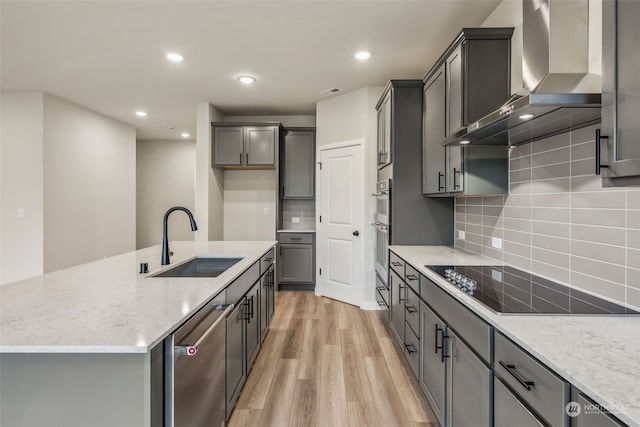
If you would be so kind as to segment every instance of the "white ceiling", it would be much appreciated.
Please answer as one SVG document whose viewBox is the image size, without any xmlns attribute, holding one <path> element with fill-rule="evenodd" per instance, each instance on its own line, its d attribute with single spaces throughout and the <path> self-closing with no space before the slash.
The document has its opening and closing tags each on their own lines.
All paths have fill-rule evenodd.
<svg viewBox="0 0 640 427">
<path fill-rule="evenodd" d="M 69 100 L 136 127 L 138 139 L 177 139 L 181 130 L 195 134 L 196 104 L 209 101 L 225 115 L 259 115 L 314 114 L 316 101 L 327 99 L 318 92 L 335 87 L 348 91 L 367 86 L 383 86 L 389 78 L 421 78 L 462 27 L 479 26 L 498 4 L 500 0 L 324 1 L 291 0 L 287 1 L 136 1 L 124 0 L 102 1 L 1 1 L 1 87 L 3 91 L 43 91 Z M 243 72 L 257 76 L 257 82 L 248 88 L 234 78 Z M 352 54 L 361 49 L 371 50 L 372 56 L 366 63 L 355 60 Z M 164 56 L 172 50 L 186 57 L 182 63 L 170 63 Z M 147 118 L 137 118 L 134 113 L 138 108 L 148 112 Z"/>
</svg>

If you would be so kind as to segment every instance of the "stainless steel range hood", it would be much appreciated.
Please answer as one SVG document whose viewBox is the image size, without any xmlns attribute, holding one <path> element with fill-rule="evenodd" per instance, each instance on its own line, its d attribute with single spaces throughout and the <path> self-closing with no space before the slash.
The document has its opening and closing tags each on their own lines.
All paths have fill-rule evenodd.
<svg viewBox="0 0 640 427">
<path fill-rule="evenodd" d="M 515 95 L 496 111 L 450 135 L 443 141 L 442 145 L 461 145 L 465 144 L 484 145 L 515 145 L 533 141 L 589 125 L 600 121 L 601 91 L 600 77 L 588 73 L 588 0 L 523 0 L 523 91 Z"/>
</svg>

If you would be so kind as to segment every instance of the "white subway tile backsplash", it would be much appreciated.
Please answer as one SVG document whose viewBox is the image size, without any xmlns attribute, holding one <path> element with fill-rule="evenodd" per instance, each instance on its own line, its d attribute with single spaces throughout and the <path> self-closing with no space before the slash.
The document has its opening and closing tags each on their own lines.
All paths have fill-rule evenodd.
<svg viewBox="0 0 640 427">
<path fill-rule="evenodd" d="M 456 199 L 456 230 L 467 230 L 467 241 L 455 240 L 456 247 L 487 256 L 545 277 L 640 308 L 640 188 L 602 188 L 601 177 L 594 175 L 595 146 L 594 139 L 596 125 L 539 141 L 510 148 L 510 191 L 508 196 L 494 196 Z M 503 250 L 491 247 L 491 237 L 503 238 Z"/>
</svg>

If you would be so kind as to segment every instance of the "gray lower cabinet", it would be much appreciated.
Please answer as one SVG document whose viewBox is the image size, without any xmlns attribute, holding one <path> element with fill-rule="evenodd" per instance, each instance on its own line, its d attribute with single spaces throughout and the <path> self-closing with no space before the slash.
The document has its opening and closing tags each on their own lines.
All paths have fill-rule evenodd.
<svg viewBox="0 0 640 427">
<path fill-rule="evenodd" d="M 640 54 L 640 28 L 637 23 L 640 12 L 640 1 L 610 0 L 602 2 L 603 31 L 602 50 L 602 118 L 601 139 L 595 144 L 602 144 L 602 154 L 601 158 L 603 186 L 627 186 L 640 184 L 640 145 L 637 138 L 640 133 L 640 122 L 637 117 L 640 106 L 640 99 L 637 95 L 640 91 L 640 77 L 637 59 Z"/>
<path fill-rule="evenodd" d="M 545 427 L 545 424 L 540 421 L 508 388 L 499 378 L 494 378 L 494 401 L 495 405 L 494 418 L 494 427 L 513 427 L 515 419 L 520 427 Z"/>
<path fill-rule="evenodd" d="M 278 278 L 279 284 L 315 284 L 315 279 L 314 273 L 315 265 L 315 254 L 314 233 L 279 233 L 278 253 L 279 257 L 278 266 Z"/>
<path fill-rule="evenodd" d="M 493 375 L 492 369 L 484 364 L 453 330 L 448 329 L 446 336 L 449 346 L 448 356 L 449 360 L 447 412 L 449 421 L 446 425 L 458 427 L 492 427 L 492 399 L 491 394 Z"/>
<path fill-rule="evenodd" d="M 260 280 L 260 308 L 259 313 L 261 334 L 263 340 L 265 336 L 274 314 L 275 304 L 274 270 L 273 264 L 263 275 Z"/>
<path fill-rule="evenodd" d="M 246 313 L 245 317 L 246 321 L 246 370 L 248 373 L 259 351 L 261 342 L 261 337 L 259 309 L 262 296 L 260 292 L 261 288 L 260 283 L 256 283 L 248 292 L 246 298 Z"/>
<path fill-rule="evenodd" d="M 246 378 L 245 357 L 245 315 L 246 307 L 244 296 L 237 304 L 234 310 L 230 313 L 226 319 L 226 365 L 225 369 L 226 375 L 226 418 L 229 418 Z"/>
<path fill-rule="evenodd" d="M 446 334 L 446 325 L 442 319 L 422 300 L 420 304 L 421 328 L 421 345 L 422 363 L 419 380 L 420 385 L 426 396 L 441 426 L 445 426 L 445 395 L 447 363 L 448 359 L 443 352 L 443 338 Z"/>
<path fill-rule="evenodd" d="M 315 153 L 315 128 L 295 128 L 290 130 L 284 137 L 281 153 L 280 169 L 281 173 L 281 195 L 282 199 L 312 199 L 315 195 L 315 169 L 314 165 Z"/>
<path fill-rule="evenodd" d="M 575 388 L 572 391 L 572 404 L 576 405 L 577 411 L 572 413 L 576 416 L 571 417 L 571 427 L 622 427 L 625 425 L 617 420 L 593 401 Z"/>
<path fill-rule="evenodd" d="M 396 273 L 394 270 L 389 270 L 389 287 L 391 295 L 390 310 L 390 325 L 393 333 L 400 346 L 404 347 L 405 329 L 405 309 L 404 302 L 405 288 L 406 286 L 401 278 Z"/>
</svg>

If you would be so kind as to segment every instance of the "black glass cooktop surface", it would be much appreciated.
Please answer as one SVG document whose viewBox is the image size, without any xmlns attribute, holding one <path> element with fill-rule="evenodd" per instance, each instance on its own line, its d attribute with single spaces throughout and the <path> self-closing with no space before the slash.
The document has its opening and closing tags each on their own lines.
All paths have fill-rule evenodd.
<svg viewBox="0 0 640 427">
<path fill-rule="evenodd" d="M 497 313 L 506 314 L 539 314 L 622 315 L 636 315 L 640 313 L 623 306 L 610 302 L 558 283 L 534 275 L 509 266 L 444 266 L 440 265 L 432 266 L 425 266 L 431 269 L 449 281 L 449 282 Z"/>
</svg>

